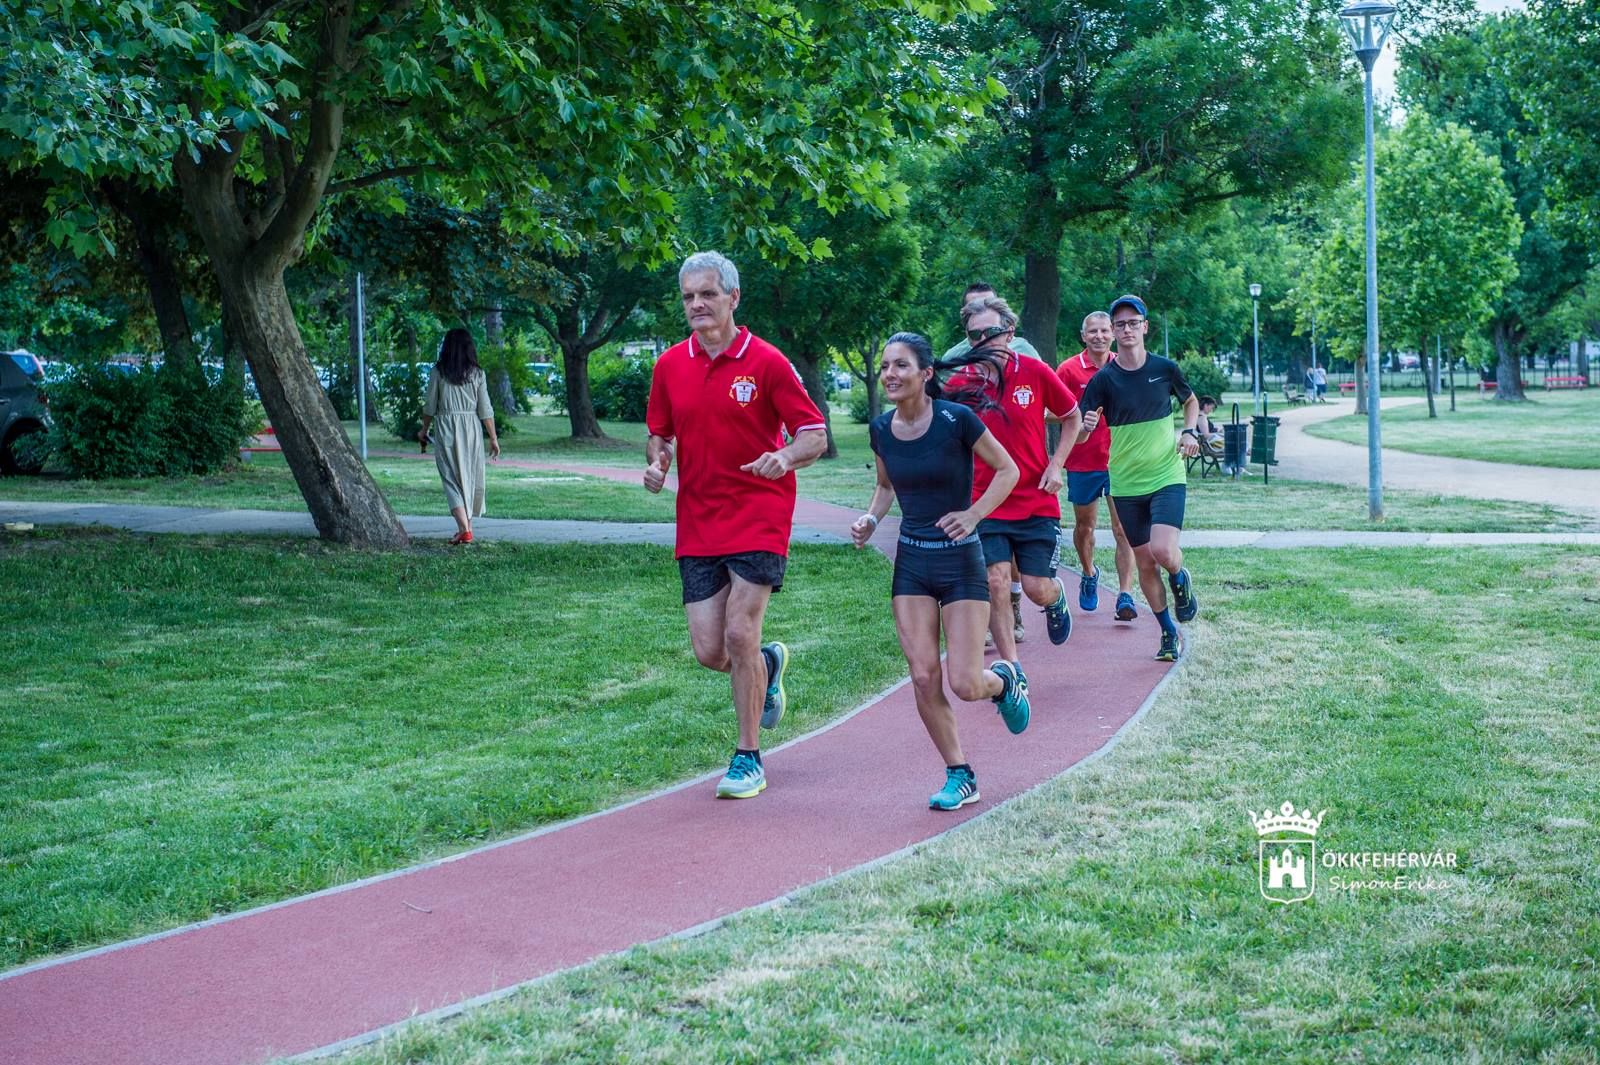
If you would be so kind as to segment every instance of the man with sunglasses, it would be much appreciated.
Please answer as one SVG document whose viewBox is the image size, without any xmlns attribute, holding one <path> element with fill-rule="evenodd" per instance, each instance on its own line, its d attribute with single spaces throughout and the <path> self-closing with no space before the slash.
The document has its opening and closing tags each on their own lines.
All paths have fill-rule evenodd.
<svg viewBox="0 0 1600 1065">
<path fill-rule="evenodd" d="M 1163 632 L 1156 660 L 1175 661 L 1184 651 L 1178 622 L 1188 623 L 1197 613 L 1198 605 L 1179 545 L 1185 504 L 1186 472 L 1183 460 L 1199 451 L 1198 400 L 1176 363 L 1145 351 L 1148 317 L 1145 304 L 1137 296 L 1125 295 L 1114 301 L 1109 311 L 1117 353 L 1089 382 L 1080 398 L 1083 414 L 1080 440 L 1087 439 L 1104 419 L 1110 430 L 1109 470 L 1111 499 L 1134 554 L 1142 590 Z M 1174 447 L 1171 400 L 1176 397 L 1182 405 L 1184 427 Z M 1173 610 L 1169 611 L 1160 571 L 1165 570 L 1173 598 Z"/>
<path fill-rule="evenodd" d="M 1025 634 L 1021 613 L 1022 586 L 1017 568 L 1014 562 L 1010 570 L 1010 596 L 1013 619 L 1013 634 L 1016 642 L 1022 642 Z M 962 297 L 960 308 L 964 308 L 973 299 L 998 295 L 993 286 L 986 281 L 977 280 L 968 285 Z M 1041 358 L 1038 352 L 1027 340 L 1020 336 L 1013 336 L 1010 342 L 1010 349 L 1017 354 L 1035 359 Z M 964 355 L 972 349 L 971 341 L 965 337 L 945 352 L 943 358 L 947 360 Z M 986 646 L 994 647 L 992 634 L 986 638 Z"/>
<path fill-rule="evenodd" d="M 1010 583 L 1013 560 L 1019 572 L 1024 595 L 1045 611 L 1049 639 L 1058 646 L 1070 637 L 1071 620 L 1064 586 L 1056 576 L 1061 514 L 1058 494 L 1063 484 L 1062 466 L 1078 435 L 1081 416 L 1070 392 L 1045 362 L 1020 356 L 1011 349 L 1017 318 L 1005 301 L 997 296 L 976 297 L 963 308 L 963 326 L 974 354 L 987 353 L 993 356 L 999 372 L 980 362 L 950 380 L 946 390 L 953 392 L 973 388 L 973 376 L 982 375 L 979 416 L 1019 467 L 1020 477 L 1010 495 L 979 524 L 991 598 L 991 634 L 1000 657 L 1018 663 L 1013 621 L 1001 607 Z M 977 499 L 993 479 L 993 470 L 980 460 L 975 462 L 973 490 Z M 1047 451 L 1046 417 L 1062 422 L 1061 440 L 1053 455 Z"/>
</svg>

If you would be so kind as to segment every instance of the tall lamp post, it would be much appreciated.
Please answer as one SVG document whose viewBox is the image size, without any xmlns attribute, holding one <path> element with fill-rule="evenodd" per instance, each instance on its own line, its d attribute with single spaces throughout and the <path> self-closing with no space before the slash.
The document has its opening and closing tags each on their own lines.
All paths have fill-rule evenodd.
<svg viewBox="0 0 1600 1065">
<path fill-rule="evenodd" d="M 1257 283 L 1251 283 L 1248 288 L 1253 301 L 1254 373 L 1254 403 L 1257 414 L 1262 413 L 1262 385 L 1259 342 L 1259 299 L 1263 287 Z"/>
<path fill-rule="evenodd" d="M 1379 402 L 1380 388 L 1377 295 L 1376 228 L 1374 182 L 1373 67 L 1389 34 L 1396 7 L 1376 0 L 1363 0 L 1340 10 L 1339 15 L 1365 73 L 1365 199 L 1366 257 L 1367 378 L 1369 383 L 1368 406 L 1368 488 L 1369 518 L 1374 521 L 1383 520 Z"/>
</svg>

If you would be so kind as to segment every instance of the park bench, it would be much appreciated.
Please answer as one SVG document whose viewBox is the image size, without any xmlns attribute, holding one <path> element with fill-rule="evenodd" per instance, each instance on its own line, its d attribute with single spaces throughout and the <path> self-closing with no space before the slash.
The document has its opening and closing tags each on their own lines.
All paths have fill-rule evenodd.
<svg viewBox="0 0 1600 1065">
<path fill-rule="evenodd" d="M 248 460 L 253 453 L 270 452 L 279 453 L 282 449 L 276 438 L 275 430 L 268 425 L 259 435 L 252 438 L 250 444 L 240 447 L 240 460 Z"/>
<path fill-rule="evenodd" d="M 1186 472 L 1192 474 L 1197 466 L 1201 469 L 1200 475 L 1202 479 L 1206 478 L 1210 473 L 1214 472 L 1220 477 L 1225 475 L 1220 462 L 1222 455 L 1220 448 L 1214 449 L 1210 446 L 1208 441 L 1201 440 L 1199 451 L 1193 456 L 1186 458 Z"/>
<path fill-rule="evenodd" d="M 1481 395 L 1497 390 L 1497 381 L 1480 381 L 1478 384 L 1478 389 Z"/>
<path fill-rule="evenodd" d="M 1283 388 L 1283 392 L 1286 402 L 1291 406 L 1307 403 L 1307 397 L 1299 391 L 1293 388 L 1286 383 Z"/>
<path fill-rule="evenodd" d="M 1339 383 L 1340 394 L 1347 394 L 1356 392 L 1357 385 L 1353 380 Z"/>
<path fill-rule="evenodd" d="M 1576 375 L 1568 376 L 1546 376 L 1544 384 L 1546 390 L 1556 389 L 1573 388 L 1581 389 L 1587 387 L 1588 382 L 1585 377 Z"/>
</svg>

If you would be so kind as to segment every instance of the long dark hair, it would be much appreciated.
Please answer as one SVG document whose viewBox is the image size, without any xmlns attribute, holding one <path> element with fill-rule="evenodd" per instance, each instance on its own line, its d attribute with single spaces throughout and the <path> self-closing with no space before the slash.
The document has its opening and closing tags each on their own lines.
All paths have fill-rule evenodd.
<svg viewBox="0 0 1600 1065">
<path fill-rule="evenodd" d="M 464 328 L 455 328 L 448 331 L 443 340 L 435 367 L 448 382 L 457 386 L 464 384 L 474 374 L 480 370 L 474 341 L 470 332 Z"/>
<path fill-rule="evenodd" d="M 1001 407 L 995 397 L 1004 394 L 1004 357 L 997 351 L 969 351 L 937 359 L 933 357 L 931 343 L 925 336 L 911 332 L 900 332 L 890 336 L 885 345 L 900 343 L 913 352 L 921 369 L 933 369 L 935 374 L 925 383 L 925 392 L 931 397 L 960 403 L 980 412 Z M 987 375 L 961 374 L 960 369 L 979 364 L 988 364 L 995 376 L 995 386 L 991 391 Z"/>
</svg>

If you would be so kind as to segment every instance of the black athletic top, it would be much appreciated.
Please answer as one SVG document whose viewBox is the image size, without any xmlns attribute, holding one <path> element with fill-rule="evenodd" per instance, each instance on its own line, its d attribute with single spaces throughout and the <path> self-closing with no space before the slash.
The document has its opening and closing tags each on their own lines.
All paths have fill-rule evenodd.
<svg viewBox="0 0 1600 1065">
<path fill-rule="evenodd" d="M 967 509 L 972 504 L 973 447 L 987 430 L 980 418 L 964 405 L 935 398 L 929 427 L 921 437 L 907 441 L 894 436 L 890 424 L 895 412 L 892 408 L 872 420 L 868 429 L 872 449 L 881 458 L 896 494 L 902 515 L 901 531 L 904 535 L 923 540 L 949 540 L 948 536 L 935 523 L 946 514 Z"/>
<path fill-rule="evenodd" d="M 1125 370 L 1113 357 L 1090 380 L 1080 398 L 1080 408 L 1089 413 L 1103 407 L 1104 420 L 1110 426 L 1111 442 L 1108 466 L 1112 496 L 1138 496 L 1152 493 L 1168 485 L 1186 483 L 1186 469 L 1176 450 L 1172 405 L 1173 397 L 1184 403 L 1193 393 L 1177 364 L 1160 356 L 1147 355 L 1145 364 L 1135 371 Z"/>
</svg>

